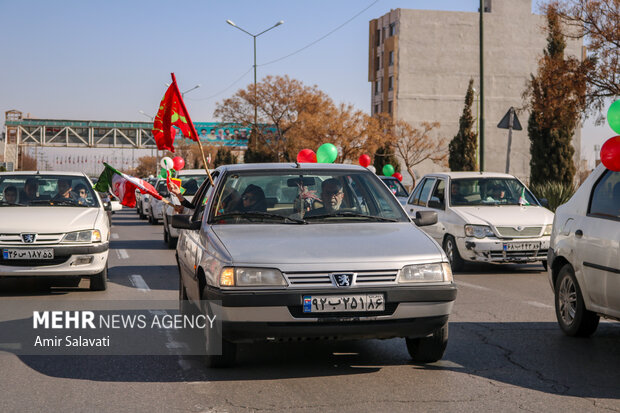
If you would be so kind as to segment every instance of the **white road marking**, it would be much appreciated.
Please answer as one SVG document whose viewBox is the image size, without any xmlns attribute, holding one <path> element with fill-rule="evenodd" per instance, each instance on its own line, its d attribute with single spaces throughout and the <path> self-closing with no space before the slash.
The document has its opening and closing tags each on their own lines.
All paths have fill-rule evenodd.
<svg viewBox="0 0 620 413">
<path fill-rule="evenodd" d="M 486 287 L 481 286 L 460 281 L 457 281 L 457 286 L 462 286 L 475 289 L 486 291 L 491 291 L 491 289 Z"/>
<path fill-rule="evenodd" d="M 111 233 L 111 238 L 114 239 L 119 239 L 119 235 L 116 233 Z"/>
<path fill-rule="evenodd" d="M 555 308 L 551 305 L 550 305 L 538 302 L 532 301 L 526 301 L 525 303 L 535 307 L 542 308 Z"/>
<path fill-rule="evenodd" d="M 141 275 L 135 274 L 134 275 L 130 275 L 129 279 L 133 286 L 137 288 L 138 290 L 146 292 L 151 290 Z"/>
<path fill-rule="evenodd" d="M 125 259 L 129 258 L 129 255 L 125 249 L 117 249 L 117 254 L 120 259 Z"/>
</svg>

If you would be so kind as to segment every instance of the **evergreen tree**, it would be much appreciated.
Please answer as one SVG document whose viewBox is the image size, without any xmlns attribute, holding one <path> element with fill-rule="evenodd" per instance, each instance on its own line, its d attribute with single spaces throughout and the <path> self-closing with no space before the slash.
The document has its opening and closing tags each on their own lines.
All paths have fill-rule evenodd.
<svg viewBox="0 0 620 413">
<path fill-rule="evenodd" d="M 396 156 L 392 147 L 389 144 L 385 146 L 378 149 L 375 154 L 373 164 L 376 168 L 377 174 L 382 175 L 383 167 L 388 164 L 391 164 L 394 168 L 394 172 L 400 172 L 400 164 Z"/>
<path fill-rule="evenodd" d="M 235 164 L 237 163 L 237 159 L 232 153 L 231 149 L 226 147 L 220 147 L 217 151 L 214 161 L 214 168 L 221 166 L 219 165 Z"/>
<path fill-rule="evenodd" d="M 452 140 L 449 145 L 449 166 L 452 171 L 473 171 L 477 170 L 477 162 L 476 158 L 477 146 L 477 134 L 472 129 L 474 122 L 471 109 L 474 95 L 473 88 L 473 79 L 470 79 L 465 98 L 465 103 L 463 111 L 459 121 L 459 130 L 457 134 Z"/>
<path fill-rule="evenodd" d="M 572 145 L 572 138 L 579 121 L 585 90 L 585 81 L 578 74 L 571 73 L 571 59 L 565 59 L 564 52 L 566 45 L 555 9 L 549 8 L 547 12 L 548 31 L 547 46 L 543 57 L 540 61 L 537 75 L 532 77 L 528 90 L 531 111 L 528 122 L 528 131 L 531 157 L 530 164 L 530 184 L 544 184 L 548 182 L 559 182 L 566 185 L 572 185 L 576 170 L 573 159 L 575 151 Z"/>
</svg>

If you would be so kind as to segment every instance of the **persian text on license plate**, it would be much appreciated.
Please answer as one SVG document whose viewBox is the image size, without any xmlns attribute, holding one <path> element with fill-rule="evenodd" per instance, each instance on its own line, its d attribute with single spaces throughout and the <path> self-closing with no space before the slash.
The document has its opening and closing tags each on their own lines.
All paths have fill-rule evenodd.
<svg viewBox="0 0 620 413">
<path fill-rule="evenodd" d="M 3 258 L 6 260 L 39 260 L 54 259 L 54 250 L 51 248 L 47 248 L 43 249 L 2 249 Z"/>
<path fill-rule="evenodd" d="M 542 243 L 538 242 L 517 242 L 515 243 L 504 243 L 503 246 L 504 251 L 520 251 L 535 250 L 539 250 Z"/>
<path fill-rule="evenodd" d="M 332 312 L 354 312 L 383 311 L 385 308 L 384 294 L 357 294 L 355 295 L 336 295 L 314 296 L 303 296 L 303 313 L 309 313 Z"/>
</svg>

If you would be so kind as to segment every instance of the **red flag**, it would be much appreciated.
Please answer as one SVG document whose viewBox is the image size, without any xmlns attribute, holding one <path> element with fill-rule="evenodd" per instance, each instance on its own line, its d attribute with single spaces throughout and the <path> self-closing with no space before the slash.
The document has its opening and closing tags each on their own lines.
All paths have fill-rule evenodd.
<svg viewBox="0 0 620 413">
<path fill-rule="evenodd" d="M 186 138 L 196 141 L 198 140 L 198 136 L 185 105 L 178 87 L 174 73 L 171 73 L 172 79 L 172 83 L 168 88 L 160 104 L 159 109 L 153 123 L 153 136 L 156 142 L 158 149 L 174 151 L 174 130 L 173 125 L 178 127 Z"/>
</svg>

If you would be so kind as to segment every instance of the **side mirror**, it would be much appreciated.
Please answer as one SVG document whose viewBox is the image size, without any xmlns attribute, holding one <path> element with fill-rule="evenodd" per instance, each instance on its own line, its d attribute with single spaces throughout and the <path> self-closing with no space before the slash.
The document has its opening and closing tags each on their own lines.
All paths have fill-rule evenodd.
<svg viewBox="0 0 620 413">
<path fill-rule="evenodd" d="M 112 211 L 112 207 L 110 203 L 108 202 L 103 202 L 103 206 L 104 210 L 109 212 Z"/>
<path fill-rule="evenodd" d="M 201 221 L 192 221 L 192 215 L 171 215 L 171 227 L 179 229 L 198 230 L 201 225 Z"/>
<path fill-rule="evenodd" d="M 416 211 L 416 218 L 412 220 L 418 227 L 432 225 L 438 223 L 438 217 L 436 212 L 432 211 Z"/>
<path fill-rule="evenodd" d="M 549 208 L 549 203 L 547 199 L 546 198 L 542 198 L 538 200 L 543 207 L 548 208 Z"/>
</svg>

